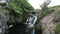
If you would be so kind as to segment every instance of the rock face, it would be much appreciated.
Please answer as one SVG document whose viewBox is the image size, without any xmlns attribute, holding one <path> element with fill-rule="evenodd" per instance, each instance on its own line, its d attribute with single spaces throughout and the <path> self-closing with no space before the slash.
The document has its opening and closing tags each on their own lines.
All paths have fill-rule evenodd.
<svg viewBox="0 0 60 34">
<path fill-rule="evenodd" d="M 41 20 L 42 24 L 42 28 L 45 28 L 43 34 L 55 34 L 54 30 L 56 26 L 57 25 L 52 22 L 56 15 L 57 11 L 53 11 L 53 12 L 46 16 Z"/>
</svg>

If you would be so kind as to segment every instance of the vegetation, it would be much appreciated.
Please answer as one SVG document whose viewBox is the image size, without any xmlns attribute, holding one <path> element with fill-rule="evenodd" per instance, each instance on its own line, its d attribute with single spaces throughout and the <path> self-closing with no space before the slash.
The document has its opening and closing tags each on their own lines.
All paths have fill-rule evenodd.
<svg viewBox="0 0 60 34">
<path fill-rule="evenodd" d="M 3 9 L 5 10 L 3 10 L 5 15 L 7 15 L 9 19 L 9 21 L 8 19 L 9 23 L 22 23 L 22 18 L 24 18 L 23 15 L 24 17 L 27 13 L 32 12 L 34 12 L 34 8 L 26 1 L 28 0 L 10 0 L 6 6 L 7 7 Z"/>
<path fill-rule="evenodd" d="M 10 24 L 23 23 L 24 23 L 27 17 L 25 17 L 29 14 L 27 13 L 34 12 L 34 8 L 26 1 L 28 0 L 10 0 L 4 9 L 3 8 L 3 12 L 7 17 L 8 23 Z M 43 8 L 42 6 L 42 11 L 40 13 L 38 17 L 37 23 L 40 22 L 39 25 L 41 31 L 44 31 L 46 29 L 43 25 L 43 28 L 41 27 L 42 25 L 40 20 L 46 15 L 50 13 L 51 11 L 51 9 L 47 7 L 47 4 L 44 4 Z M 57 34 L 59 34 L 60 30 L 60 24 L 56 26 L 56 30 L 55 30 Z M 54 7 L 51 8 L 56 8 L 60 7 L 60 6 L 56 6 Z M 60 15 L 60 9 L 59 12 L 56 14 Z"/>
<path fill-rule="evenodd" d="M 59 8 L 60 6 L 59 4 L 58 6 L 50 7 L 53 8 Z"/>
<path fill-rule="evenodd" d="M 55 33 L 58 34 L 60 34 L 60 25 L 59 23 L 56 27 Z"/>
</svg>

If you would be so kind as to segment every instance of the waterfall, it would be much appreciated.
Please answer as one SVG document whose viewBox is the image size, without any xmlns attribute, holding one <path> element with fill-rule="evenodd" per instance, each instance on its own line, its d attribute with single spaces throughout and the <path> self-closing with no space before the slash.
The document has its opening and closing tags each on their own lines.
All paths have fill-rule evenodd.
<svg viewBox="0 0 60 34">
<path fill-rule="evenodd" d="M 36 23 L 37 17 L 33 15 L 30 15 L 27 19 L 27 21 L 25 23 L 27 27 L 26 30 L 26 32 L 31 32 L 29 33 L 31 34 L 35 34 L 35 28 L 33 28 L 35 23 Z M 31 30 L 32 31 L 30 31 L 30 30 Z"/>
<path fill-rule="evenodd" d="M 8 33 L 8 29 L 7 22 L 6 16 L 2 13 L 0 11 L 0 34 L 3 34 Z"/>
</svg>

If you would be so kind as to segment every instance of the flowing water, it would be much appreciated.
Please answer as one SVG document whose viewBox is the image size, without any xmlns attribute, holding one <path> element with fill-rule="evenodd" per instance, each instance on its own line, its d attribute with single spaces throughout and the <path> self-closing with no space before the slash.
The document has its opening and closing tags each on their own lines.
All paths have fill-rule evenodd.
<svg viewBox="0 0 60 34">
<path fill-rule="evenodd" d="M 0 6 L 0 34 L 5 34 L 6 33 L 7 34 L 8 33 L 8 29 L 7 20 L 6 16 L 4 15 L 2 11 L 3 10 Z"/>
<path fill-rule="evenodd" d="M 35 23 L 36 23 L 37 17 L 33 15 L 31 15 L 31 16 L 27 18 L 27 20 L 25 24 L 27 25 L 26 31 L 29 32 L 31 33 L 29 34 L 35 34 L 35 28 L 33 28 Z"/>
</svg>

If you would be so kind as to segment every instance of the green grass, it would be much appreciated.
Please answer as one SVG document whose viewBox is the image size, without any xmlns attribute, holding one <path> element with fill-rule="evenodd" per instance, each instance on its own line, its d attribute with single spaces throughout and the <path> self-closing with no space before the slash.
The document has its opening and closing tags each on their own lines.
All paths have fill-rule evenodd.
<svg viewBox="0 0 60 34">
<path fill-rule="evenodd" d="M 60 24 L 59 24 L 56 26 L 55 33 L 60 34 Z"/>
</svg>

